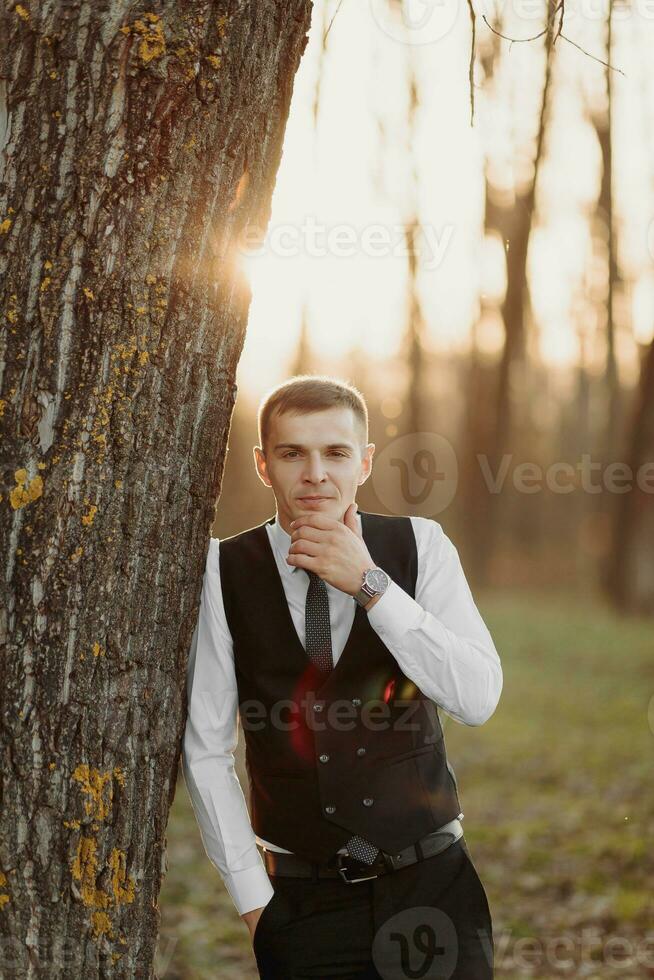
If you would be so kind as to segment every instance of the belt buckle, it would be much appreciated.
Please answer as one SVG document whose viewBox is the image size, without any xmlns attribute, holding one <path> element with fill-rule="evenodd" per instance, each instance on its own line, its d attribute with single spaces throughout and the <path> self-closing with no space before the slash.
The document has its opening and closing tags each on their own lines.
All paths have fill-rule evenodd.
<svg viewBox="0 0 654 980">
<path fill-rule="evenodd" d="M 350 884 L 373 879 L 379 877 L 379 874 L 373 874 L 362 877 L 350 878 L 346 876 L 347 869 L 343 866 L 342 861 L 347 855 L 339 853 L 337 857 L 337 868 L 342 878 L 346 883 Z"/>
</svg>

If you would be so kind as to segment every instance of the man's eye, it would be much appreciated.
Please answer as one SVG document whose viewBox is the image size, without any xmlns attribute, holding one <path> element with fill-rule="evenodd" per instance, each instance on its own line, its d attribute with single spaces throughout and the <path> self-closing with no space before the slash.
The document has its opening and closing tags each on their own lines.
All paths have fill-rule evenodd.
<svg viewBox="0 0 654 980">
<path fill-rule="evenodd" d="M 297 455 L 297 451 L 287 451 L 283 456 L 283 458 L 288 458 L 292 456 Z M 331 451 L 329 455 L 336 455 L 345 458 L 346 454 L 339 451 Z"/>
</svg>

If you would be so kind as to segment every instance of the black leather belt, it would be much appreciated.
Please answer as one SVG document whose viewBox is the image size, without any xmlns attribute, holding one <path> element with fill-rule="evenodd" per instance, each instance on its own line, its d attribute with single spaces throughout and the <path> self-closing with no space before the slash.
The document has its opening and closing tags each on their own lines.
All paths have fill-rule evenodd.
<svg viewBox="0 0 654 980">
<path fill-rule="evenodd" d="M 373 864 L 365 864 L 346 854 L 338 853 L 326 863 L 314 862 L 292 854 L 263 849 L 265 863 L 269 875 L 275 875 L 317 879 L 341 877 L 348 884 L 372 879 L 436 855 L 463 836 L 463 827 L 458 819 L 454 819 L 435 831 L 395 854 L 390 854 L 381 850 Z"/>
</svg>

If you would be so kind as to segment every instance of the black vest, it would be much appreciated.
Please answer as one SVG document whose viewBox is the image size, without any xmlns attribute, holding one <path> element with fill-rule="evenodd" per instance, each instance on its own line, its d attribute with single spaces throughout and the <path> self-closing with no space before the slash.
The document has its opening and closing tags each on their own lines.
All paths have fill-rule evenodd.
<svg viewBox="0 0 654 980">
<path fill-rule="evenodd" d="M 324 674 L 310 661 L 296 632 L 265 526 L 276 518 L 220 541 L 219 555 L 221 584 L 227 622 L 232 635 L 240 717 L 245 737 L 252 826 L 259 837 L 311 860 L 325 861 L 356 832 L 387 852 L 397 852 L 461 814 L 455 781 L 447 762 L 443 734 L 436 707 L 401 670 L 397 662 L 368 621 L 366 610 L 358 605 L 346 645 L 333 670 Z M 417 547 L 410 518 L 360 512 L 363 538 L 372 557 L 402 589 L 415 598 Z"/>
</svg>

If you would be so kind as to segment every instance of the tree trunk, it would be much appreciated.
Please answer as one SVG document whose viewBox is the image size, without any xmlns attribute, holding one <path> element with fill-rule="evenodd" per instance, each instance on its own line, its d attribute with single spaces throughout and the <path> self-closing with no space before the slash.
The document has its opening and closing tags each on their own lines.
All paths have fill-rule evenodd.
<svg viewBox="0 0 654 980">
<path fill-rule="evenodd" d="M 494 204 L 487 180 L 487 194 L 491 199 L 486 206 L 485 225 L 487 232 L 493 228 L 499 230 L 505 244 L 507 285 L 505 296 L 500 309 L 504 332 L 504 342 L 498 366 L 493 409 L 493 428 L 488 457 L 490 471 L 494 474 L 500 473 L 503 456 L 517 453 L 521 446 L 516 441 L 516 419 L 522 413 L 528 420 L 528 407 L 525 400 L 526 342 L 526 327 L 530 301 L 527 268 L 528 253 L 534 222 L 539 173 L 545 154 L 545 144 L 550 118 L 555 53 L 554 48 L 556 6 L 553 0 L 548 0 L 544 47 L 544 75 L 532 175 L 525 188 L 516 187 L 511 209 Z M 491 579 L 490 566 L 499 541 L 512 530 L 509 525 L 510 501 L 505 493 L 489 494 L 478 546 L 477 570 L 481 582 Z"/>
<path fill-rule="evenodd" d="M 595 129 L 602 161 L 600 190 L 597 204 L 596 219 L 599 227 L 597 237 L 602 259 L 606 260 L 607 274 L 607 296 L 602 298 L 602 306 L 606 316 L 606 355 L 603 380 L 605 389 L 605 419 L 600 437 L 604 465 L 608 465 L 618 458 L 622 442 L 622 403 L 620 381 L 616 356 L 616 298 L 623 285 L 617 261 L 617 238 L 614 215 L 614 191 L 613 184 L 614 162 L 613 135 L 613 81 L 611 65 L 613 59 L 612 26 L 613 4 L 612 0 L 609 5 L 606 29 L 606 56 L 605 73 L 606 103 L 605 112 L 591 112 L 590 120 Z M 603 495 L 597 495 L 601 507 Z"/>
<path fill-rule="evenodd" d="M 654 615 L 654 508 L 652 504 L 652 461 L 654 457 L 654 338 L 642 355 L 640 379 L 632 419 L 627 460 L 630 468 L 632 486 L 629 492 L 616 495 L 612 531 L 612 546 L 606 568 L 605 583 L 609 594 L 620 611 Z"/>
<path fill-rule="evenodd" d="M 307 41 L 312 0 L 155 0 L 144 8 L 117 0 L 55 0 L 47 5 L 24 0 L 0 13 L 0 317 L 0 414 L 2 418 L 2 551 L 7 567 L 0 632 L 3 775 L 0 856 L 1 975 L 8 977 L 151 977 L 159 923 L 158 897 L 165 864 L 165 826 L 174 790 L 185 715 L 185 671 L 216 500 L 219 493 L 250 295 L 236 263 L 238 237 L 247 227 L 266 225 L 295 73 Z"/>
</svg>

